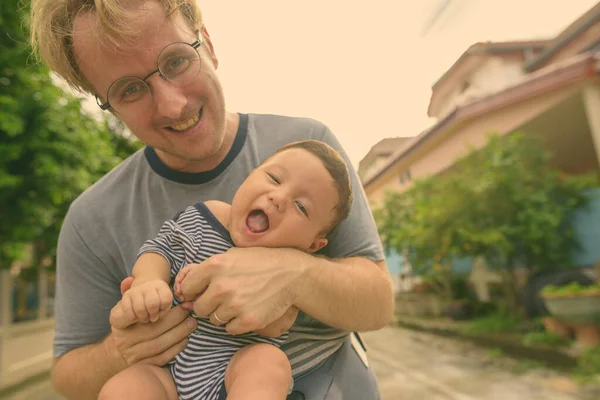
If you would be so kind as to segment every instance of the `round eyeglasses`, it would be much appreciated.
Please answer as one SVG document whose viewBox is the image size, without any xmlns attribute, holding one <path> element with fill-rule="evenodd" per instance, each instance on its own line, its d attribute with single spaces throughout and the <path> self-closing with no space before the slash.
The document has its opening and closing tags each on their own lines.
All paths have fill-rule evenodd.
<svg viewBox="0 0 600 400">
<path fill-rule="evenodd" d="M 184 85 L 194 80 L 198 76 L 201 64 L 198 49 L 202 44 L 201 38 L 192 43 L 176 42 L 170 44 L 163 48 L 157 57 L 157 69 L 153 71 L 143 78 L 128 76 L 122 77 L 114 81 L 109 87 L 107 93 L 107 102 L 102 104 L 96 96 L 96 101 L 102 110 L 111 109 L 120 114 L 131 114 L 144 111 L 152 100 L 152 90 L 147 81 L 152 75 L 159 73 L 161 77 L 176 85 Z"/>
</svg>

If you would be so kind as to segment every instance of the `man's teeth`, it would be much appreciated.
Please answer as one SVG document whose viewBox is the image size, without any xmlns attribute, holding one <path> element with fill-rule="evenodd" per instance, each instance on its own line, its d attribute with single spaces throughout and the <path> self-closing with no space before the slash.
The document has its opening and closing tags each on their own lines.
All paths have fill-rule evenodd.
<svg viewBox="0 0 600 400">
<path fill-rule="evenodd" d="M 187 129 L 195 124 L 199 121 L 199 115 L 195 115 L 194 117 L 183 123 L 171 126 L 172 129 L 175 130 L 179 131 L 183 131 Z"/>
</svg>

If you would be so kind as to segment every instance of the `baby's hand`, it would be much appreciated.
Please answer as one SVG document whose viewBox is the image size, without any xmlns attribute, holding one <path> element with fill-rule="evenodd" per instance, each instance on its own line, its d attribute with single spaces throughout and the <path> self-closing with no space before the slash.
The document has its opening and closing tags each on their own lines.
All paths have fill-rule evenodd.
<svg viewBox="0 0 600 400">
<path fill-rule="evenodd" d="M 151 280 L 134 286 L 124 293 L 121 303 L 125 315 L 132 314 L 136 316 L 139 322 L 156 322 L 164 312 L 170 309 L 172 302 L 172 293 L 167 283 L 161 280 Z"/>
</svg>

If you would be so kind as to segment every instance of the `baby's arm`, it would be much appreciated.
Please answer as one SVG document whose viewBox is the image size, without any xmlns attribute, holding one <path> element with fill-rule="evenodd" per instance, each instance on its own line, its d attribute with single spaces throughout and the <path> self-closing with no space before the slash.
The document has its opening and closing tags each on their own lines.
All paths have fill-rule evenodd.
<svg viewBox="0 0 600 400">
<path fill-rule="evenodd" d="M 170 265 L 166 258 L 158 253 L 148 252 L 139 256 L 134 266 L 132 274 L 134 279 L 130 289 L 124 293 L 121 303 L 123 314 L 132 316 L 139 322 L 155 322 L 166 311 L 170 309 L 172 301 L 172 293 L 169 286 L 170 276 Z"/>
</svg>

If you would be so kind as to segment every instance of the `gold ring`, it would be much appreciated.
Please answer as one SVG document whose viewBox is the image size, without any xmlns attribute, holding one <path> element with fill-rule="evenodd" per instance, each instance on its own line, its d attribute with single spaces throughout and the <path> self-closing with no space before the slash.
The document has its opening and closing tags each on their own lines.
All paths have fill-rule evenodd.
<svg viewBox="0 0 600 400">
<path fill-rule="evenodd" d="M 215 310 L 213 313 L 214 318 L 220 323 L 222 324 L 226 324 L 228 322 L 221 320 L 217 315 Z"/>
</svg>

